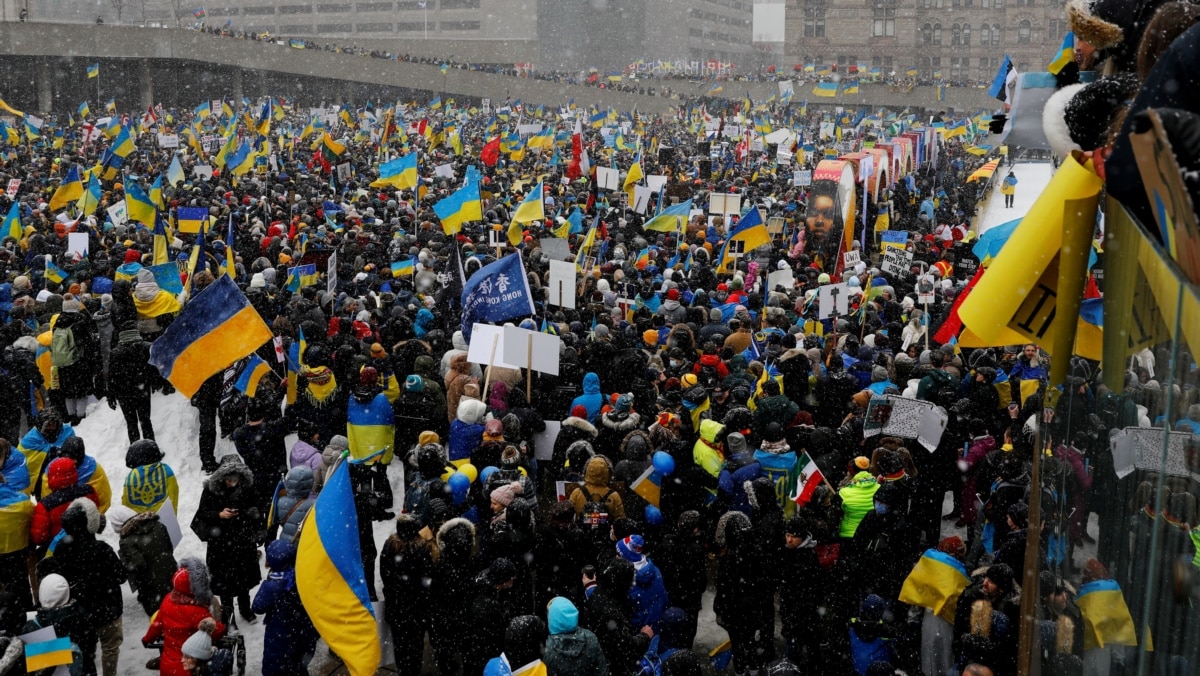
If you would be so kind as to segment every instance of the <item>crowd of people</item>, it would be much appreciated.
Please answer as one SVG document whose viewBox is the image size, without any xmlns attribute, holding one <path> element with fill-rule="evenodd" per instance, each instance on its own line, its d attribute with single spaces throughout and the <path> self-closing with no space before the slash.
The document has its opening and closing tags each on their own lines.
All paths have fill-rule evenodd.
<svg viewBox="0 0 1200 676">
<path fill-rule="evenodd" d="M 571 121 L 556 120 L 555 147 L 486 161 L 478 153 L 495 135 L 485 114 L 409 105 L 391 111 L 429 129 L 401 139 L 361 109 L 317 132 L 346 146 L 337 158 L 297 137 L 310 115 L 281 107 L 263 135 L 255 107 L 243 121 L 170 110 L 144 126 L 119 173 L 101 180 L 97 203 L 50 207 L 71 172 L 102 164 L 108 141 L 85 143 L 79 126 L 8 148 L 1 171 L 21 184 L 0 203 L 19 219 L 0 244 L 3 377 L 0 381 L 0 674 L 19 673 L 20 634 L 50 626 L 69 640 L 78 673 L 118 674 L 125 584 L 149 619 L 150 668 L 169 674 L 226 673 L 237 664 L 238 625 L 265 616 L 262 674 L 299 674 L 322 648 L 296 584 L 297 553 L 308 515 L 341 462 L 349 462 L 364 575 L 371 600 L 381 600 L 400 674 L 701 674 L 711 666 L 741 674 L 1017 674 L 1023 602 L 1036 610 L 1040 668 L 1056 675 L 1130 673 L 1146 658 L 1162 673 L 1188 673 L 1200 661 L 1195 598 L 1200 516 L 1188 478 L 1114 468 L 1109 432 L 1141 425 L 1200 432 L 1200 391 L 1190 355 L 1172 358 L 1166 342 L 1136 354 L 1120 394 L 1103 387 L 1097 363 L 1071 356 L 1064 384 L 1049 384 L 1049 355 L 1035 343 L 981 349 L 957 346 L 957 302 L 982 264 L 971 241 L 991 183 L 967 180 L 988 158 L 967 151 L 965 139 L 937 137 L 938 154 L 857 204 L 902 239 L 911 267 L 884 266 L 875 233 L 851 218 L 830 227 L 829 209 L 770 152 L 739 148 L 702 173 L 705 135 L 689 109 L 669 118 L 628 117 L 621 132 L 673 150 L 658 154 L 611 146 L 590 127 L 572 150 Z M 194 448 L 159 448 L 150 413 L 177 388 L 149 362 L 152 345 L 222 276 L 230 277 L 274 335 L 251 358 L 223 366 L 190 397 L 200 424 Z M 557 375 L 474 357 L 461 314 L 463 282 L 506 256 L 520 256 L 536 311 L 512 322 L 557 338 Z M 191 149 L 161 150 L 150 139 L 169 126 L 281 139 L 258 168 L 239 175 Z M 108 210 L 137 186 L 148 195 L 176 159 L 184 180 L 160 183 L 163 216 L 200 207 L 212 217 L 205 237 L 124 220 Z M 658 206 L 639 213 L 566 159 L 586 148 L 595 161 L 667 177 Z M 129 440 L 124 469 L 101 465 L 76 429 L 96 400 L 122 412 Z M 196 513 L 178 516 L 207 547 L 204 558 L 177 557 L 159 511 L 183 489 L 201 492 Z M 447 232 L 433 209 L 471 174 L 479 176 L 483 218 Z M 790 120 L 817 158 L 834 143 L 818 130 L 838 114 L 764 106 L 754 116 Z M 771 243 L 729 258 L 726 245 L 752 208 L 781 225 Z M 384 153 L 417 154 L 419 187 L 372 186 Z M 574 289 L 549 289 L 551 235 L 565 242 L 582 272 Z M 491 241 L 540 180 L 545 218 L 519 226 L 515 243 Z M 945 416 L 940 437 L 886 419 L 906 401 Z M 698 210 L 667 231 L 646 227 L 655 211 L 690 199 Z M 844 282 L 849 311 L 822 317 L 819 288 Z M 865 148 L 887 136 L 860 118 L 838 138 Z M 184 292 L 174 293 L 153 270 L 161 256 L 176 263 Z M 741 197 L 741 212 L 711 215 L 705 207 L 717 194 Z M 175 474 L 171 462 L 199 451 L 203 475 Z M 1002 168 L 1006 208 L 1029 185 Z M 729 641 L 704 656 L 698 639 L 723 633 Z M 309 263 L 324 273 L 312 284 L 289 270 Z M 433 140 L 452 125 L 464 149 Z M 230 438 L 236 452 L 216 456 L 218 435 Z M 269 369 L 247 390 L 243 370 Z M 392 522 L 387 539 L 376 541 L 375 522 Z M 70 246 L 72 234 L 87 234 L 86 252 Z M 96 535 L 115 532 L 118 548 Z"/>
</svg>

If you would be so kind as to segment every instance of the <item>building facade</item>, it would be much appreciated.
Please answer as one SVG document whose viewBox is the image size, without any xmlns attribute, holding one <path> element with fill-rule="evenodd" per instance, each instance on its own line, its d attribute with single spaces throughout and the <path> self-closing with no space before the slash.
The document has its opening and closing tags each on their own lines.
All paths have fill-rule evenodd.
<svg viewBox="0 0 1200 676">
<path fill-rule="evenodd" d="M 1007 53 L 1020 71 L 1044 68 L 1060 45 L 1067 28 L 1065 6 L 1058 0 L 786 0 L 785 54 L 792 63 L 847 66 L 861 64 L 903 77 L 913 68 L 920 79 L 933 79 L 938 72 L 947 83 L 989 82 Z"/>
</svg>

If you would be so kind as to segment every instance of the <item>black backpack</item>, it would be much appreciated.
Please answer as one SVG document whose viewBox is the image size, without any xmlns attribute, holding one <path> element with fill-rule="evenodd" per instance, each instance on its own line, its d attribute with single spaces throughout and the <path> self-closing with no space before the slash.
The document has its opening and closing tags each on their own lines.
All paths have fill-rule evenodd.
<svg viewBox="0 0 1200 676">
<path fill-rule="evenodd" d="M 423 525 L 428 525 L 430 513 L 430 499 L 436 493 L 441 494 L 441 479 L 437 477 L 425 479 L 418 473 L 406 490 L 403 510 L 405 514 L 410 514 Z"/>
<path fill-rule="evenodd" d="M 596 538 L 600 535 L 607 538 L 611 520 L 607 500 L 616 492 L 610 488 L 598 501 L 586 487 L 582 489 L 587 500 L 584 505 L 581 516 L 581 527 L 586 531 L 590 531 Z"/>
<path fill-rule="evenodd" d="M 708 365 L 701 365 L 699 373 L 697 377 L 698 384 L 710 391 L 714 389 L 719 385 L 721 381 L 718 370 L 714 366 Z"/>
</svg>

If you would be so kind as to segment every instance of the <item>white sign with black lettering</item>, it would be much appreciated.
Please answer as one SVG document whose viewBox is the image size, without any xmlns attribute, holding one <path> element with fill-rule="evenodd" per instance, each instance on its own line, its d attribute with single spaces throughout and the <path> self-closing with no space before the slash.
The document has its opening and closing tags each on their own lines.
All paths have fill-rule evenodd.
<svg viewBox="0 0 1200 676">
<path fill-rule="evenodd" d="M 910 269 L 913 256 L 912 252 L 901 250 L 890 246 L 884 253 L 883 259 L 880 265 L 880 269 L 886 273 L 894 275 L 899 275 L 905 273 Z"/>
<path fill-rule="evenodd" d="M 159 134 L 157 138 L 159 147 L 165 149 L 179 148 L 179 137 L 175 134 Z"/>
<path fill-rule="evenodd" d="M 844 268 L 852 268 L 860 262 L 860 251 L 856 250 L 852 250 L 843 253 Z"/>
</svg>

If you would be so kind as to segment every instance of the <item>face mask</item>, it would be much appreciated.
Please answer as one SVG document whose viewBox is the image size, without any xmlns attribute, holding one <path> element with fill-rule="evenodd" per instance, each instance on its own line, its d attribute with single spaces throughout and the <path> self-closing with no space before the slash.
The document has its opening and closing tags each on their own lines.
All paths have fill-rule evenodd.
<svg viewBox="0 0 1200 676">
<path fill-rule="evenodd" d="M 671 360 L 671 366 L 675 368 L 681 367 L 682 363 L 676 360 Z"/>
<path fill-rule="evenodd" d="M 880 514 L 884 514 L 888 513 L 888 505 L 881 503 L 877 503 L 874 505 L 876 513 Z"/>
</svg>

